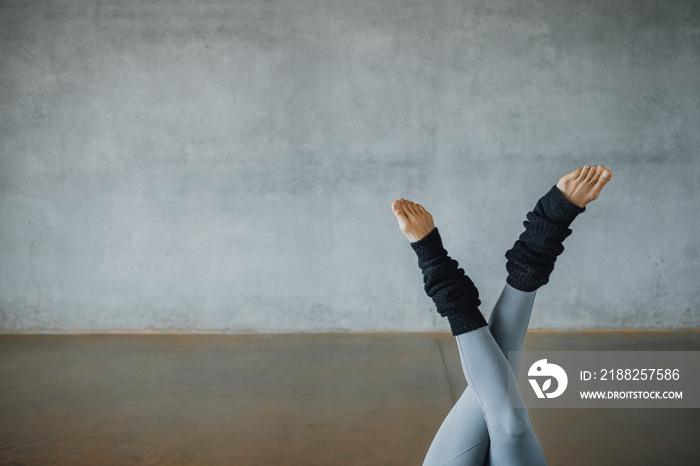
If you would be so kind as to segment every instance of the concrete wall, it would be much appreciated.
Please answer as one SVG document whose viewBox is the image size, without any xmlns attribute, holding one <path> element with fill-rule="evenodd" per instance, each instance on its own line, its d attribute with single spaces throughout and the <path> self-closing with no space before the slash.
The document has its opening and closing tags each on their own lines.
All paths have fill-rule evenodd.
<svg viewBox="0 0 700 466">
<path fill-rule="evenodd" d="M 699 326 L 700 185 L 700 4 L 694 0 L 445 0 L 261 0 L 41 1 L 1 0 L 0 5 L 0 324 L 1 332 L 141 329 L 243 332 L 448 329 L 423 293 L 415 258 L 389 210 L 391 201 L 402 196 L 420 201 L 433 212 L 448 248 L 479 287 L 487 315 L 505 280 L 504 254 L 521 231 L 524 215 L 560 175 L 586 163 L 603 163 L 615 173 L 603 196 L 577 221 L 549 285 L 540 290 L 531 328 L 669 328 Z"/>
</svg>

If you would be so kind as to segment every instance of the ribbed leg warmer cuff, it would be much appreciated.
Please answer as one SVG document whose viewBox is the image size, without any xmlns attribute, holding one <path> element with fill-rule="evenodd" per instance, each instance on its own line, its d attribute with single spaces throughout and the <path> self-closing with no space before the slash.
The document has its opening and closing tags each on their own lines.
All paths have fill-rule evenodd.
<svg viewBox="0 0 700 466">
<path fill-rule="evenodd" d="M 478 308 L 480 304 L 478 290 L 456 261 L 448 256 L 447 252 L 444 248 L 437 227 L 432 232 L 422 239 L 411 244 L 418 257 L 418 262 L 423 274 L 424 286 L 427 295 L 432 298 L 440 315 L 448 319 L 453 335 L 459 335 L 488 325 Z"/>
<path fill-rule="evenodd" d="M 507 261 L 506 268 L 508 272 L 507 283 L 516 289 L 527 292 L 534 291 L 548 282 L 557 257 L 563 252 L 564 248 L 562 243 L 572 232 L 569 227 L 577 215 L 585 211 L 585 207 L 581 208 L 573 204 L 554 186 L 549 192 L 538 201 L 533 211 L 527 214 L 527 219 L 524 223 L 525 229 L 513 246 L 506 254 Z"/>
</svg>

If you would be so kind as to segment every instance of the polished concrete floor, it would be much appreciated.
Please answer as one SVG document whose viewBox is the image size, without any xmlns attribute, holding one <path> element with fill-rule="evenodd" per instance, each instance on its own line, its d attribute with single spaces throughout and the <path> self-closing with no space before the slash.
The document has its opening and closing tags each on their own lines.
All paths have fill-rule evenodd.
<svg viewBox="0 0 700 466">
<path fill-rule="evenodd" d="M 73 465 L 178 464 L 220 465 L 420 465 L 434 433 L 465 386 L 453 337 L 439 334 L 305 334 L 297 335 L 240 336 L 174 335 L 0 336 L 0 465 L 68 464 Z M 700 465 L 700 409 L 530 409 L 531 419 L 550 465 Z M 700 350 L 700 333 L 663 332 L 659 333 L 532 333 L 526 337 L 525 350 Z"/>
</svg>

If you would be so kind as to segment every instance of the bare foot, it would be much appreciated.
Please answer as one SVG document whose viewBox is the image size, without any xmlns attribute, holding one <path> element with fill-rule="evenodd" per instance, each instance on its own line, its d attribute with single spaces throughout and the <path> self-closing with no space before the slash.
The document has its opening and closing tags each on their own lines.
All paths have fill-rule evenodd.
<svg viewBox="0 0 700 466">
<path fill-rule="evenodd" d="M 587 165 L 563 176 L 559 181 L 556 186 L 570 202 L 580 207 L 583 207 L 592 201 L 597 199 L 602 189 L 610 180 L 612 175 L 610 170 L 605 169 L 603 165 L 591 166 Z"/>
<path fill-rule="evenodd" d="M 418 241 L 428 235 L 435 227 L 431 214 L 420 205 L 402 198 L 392 203 L 392 211 L 398 220 L 399 226 L 404 235 L 412 242 Z"/>
</svg>

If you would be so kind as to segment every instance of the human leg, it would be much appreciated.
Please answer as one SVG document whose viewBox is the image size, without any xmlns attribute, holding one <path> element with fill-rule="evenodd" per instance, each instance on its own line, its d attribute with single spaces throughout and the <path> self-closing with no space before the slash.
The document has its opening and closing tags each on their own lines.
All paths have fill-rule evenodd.
<svg viewBox="0 0 700 466">
<path fill-rule="evenodd" d="M 488 457 L 490 445 L 488 428 L 477 396 L 473 387 L 468 386 L 447 415 L 434 438 L 426 455 L 424 465 L 483 465 Z M 517 376 L 520 358 L 508 357 L 508 351 L 520 351 L 527 328 L 536 292 L 523 292 L 506 284 L 489 318 L 488 327 L 494 339 L 511 366 L 512 370 Z"/>
<path fill-rule="evenodd" d="M 524 336 L 528 325 L 536 290 L 548 282 L 557 257 L 564 251 L 563 241 L 572 233 L 569 227 L 575 218 L 584 211 L 587 204 L 598 198 L 602 189 L 611 178 L 611 172 L 601 165 L 595 166 L 587 165 L 561 177 L 556 185 L 537 202 L 533 210 L 527 214 L 527 219 L 524 223 L 525 230 L 506 254 L 508 275 L 507 284 L 489 320 L 489 328 L 506 356 L 513 352 L 509 360 L 515 374 L 517 375 L 520 361 L 517 354 L 521 349 Z"/>
<path fill-rule="evenodd" d="M 496 342 L 478 308 L 480 302 L 477 289 L 455 260 L 451 259 L 442 245 L 438 230 L 434 229 L 422 239 L 411 244 L 418 257 L 419 265 L 423 272 L 425 291 L 433 300 L 439 313 L 448 319 L 453 333 L 457 338 L 464 372 L 471 390 L 457 410 L 473 414 L 468 417 L 456 411 L 448 421 L 446 446 L 451 452 L 442 451 L 440 457 L 429 455 L 428 464 L 483 464 L 484 458 L 480 463 L 466 462 L 477 460 L 477 452 L 481 451 L 483 456 L 484 436 L 482 424 L 485 418 L 491 452 L 501 464 L 544 464 L 544 456 L 530 425 L 528 416 L 521 399 L 514 410 L 509 404 L 509 389 L 518 392 L 512 380 L 512 371 L 501 349 Z M 470 400 L 469 393 L 474 393 L 481 408 L 481 417 Z"/>
<path fill-rule="evenodd" d="M 506 283 L 490 316 L 488 323 L 489 328 L 496 342 L 506 358 L 507 358 L 516 377 L 519 371 L 520 359 L 508 353 L 521 351 L 534 303 L 536 291 L 527 292 L 519 290 Z"/>
<path fill-rule="evenodd" d="M 489 438 L 489 461 L 499 465 L 546 465 L 542 448 L 532 428 L 529 416 L 515 383 L 516 378 L 510 365 L 487 327 L 456 336 L 463 370 L 470 389 L 480 404 L 487 427 Z"/>
<path fill-rule="evenodd" d="M 569 227 L 578 214 L 584 211 L 587 204 L 598 198 L 603 187 L 610 181 L 612 174 L 601 165 L 592 167 L 587 165 L 563 176 L 552 190 L 540 199 L 533 210 L 527 216 L 528 221 L 524 222 L 525 231 L 506 254 L 507 259 L 508 282 L 489 320 L 489 327 L 495 339 L 508 359 L 515 376 L 512 381 L 516 380 L 520 363 L 519 354 L 527 327 L 536 290 L 547 283 L 557 257 L 564 249 L 562 243 L 571 233 Z M 505 442 L 492 441 L 489 445 L 488 465 L 501 464 L 498 459 L 504 456 L 499 447 L 505 445 L 508 452 L 507 437 Z"/>
<path fill-rule="evenodd" d="M 438 230 L 434 228 L 425 236 L 411 244 L 418 257 L 419 265 L 423 272 L 425 292 L 433 299 L 439 313 L 448 319 L 453 333 L 458 339 L 459 347 L 469 349 L 460 353 L 468 382 L 479 400 L 481 414 L 467 397 L 464 403 L 458 403 L 459 408 L 449 420 L 459 424 L 454 430 L 458 435 L 452 434 L 453 426 L 446 424 L 448 447 L 452 438 L 457 438 L 455 455 L 442 451 L 439 458 L 428 457 L 425 464 L 430 464 L 435 460 L 435 464 L 484 464 L 484 444 L 488 434 L 492 440 L 508 434 L 512 440 L 507 446 L 512 450 L 509 454 L 522 458 L 529 458 L 539 450 L 542 458 L 541 450 L 532 432 L 528 436 L 529 421 L 526 410 L 508 410 L 508 374 L 509 365 L 501 349 L 493 338 L 482 315 L 478 309 L 480 302 L 477 289 L 455 260 L 451 259 L 442 245 Z M 422 207 L 411 204 L 402 204 L 403 211 L 408 213 L 406 218 L 424 216 Z M 487 423 L 487 435 L 483 431 L 483 418 Z M 432 220 L 424 226 L 423 234 L 432 224 Z M 489 375 L 488 366 L 492 366 L 493 372 Z M 509 457 L 505 452 L 503 457 L 507 461 Z M 479 336 L 462 337 L 471 334 Z M 495 453 L 501 454 L 501 447 Z M 481 458 L 475 453 L 481 452 Z"/>
<path fill-rule="evenodd" d="M 489 446 L 488 432 L 481 407 L 471 390 L 467 389 L 455 404 L 437 432 L 424 461 L 424 466 L 483 465 L 487 457 Z M 430 215 L 422 206 L 402 199 L 392 203 L 392 210 L 398 220 L 400 229 L 411 242 L 413 247 L 421 240 L 429 236 L 440 243 L 439 235 Z M 458 272 L 457 267 L 452 267 L 445 276 L 446 282 L 458 280 L 465 274 Z M 474 287 L 471 294 L 475 301 L 462 303 L 468 307 L 478 306 L 478 293 Z M 446 298 L 424 280 L 428 294 L 438 294 L 438 298 Z M 467 290 L 472 289 L 473 283 L 464 276 Z M 435 249 L 440 252 L 441 245 Z M 487 324 L 482 317 L 483 325 Z M 456 299 L 453 292 L 452 300 Z"/>
<path fill-rule="evenodd" d="M 508 274 L 507 283 L 516 289 L 527 292 L 536 290 L 548 282 L 557 257 L 564 251 L 563 242 L 571 233 L 569 227 L 577 215 L 585 211 L 585 205 L 598 198 L 602 189 L 611 178 L 611 172 L 602 166 L 590 166 L 586 165 L 562 177 L 554 187 L 538 201 L 534 209 L 527 214 L 527 219 L 524 223 L 525 229 L 513 246 L 505 255 L 508 260 L 506 267 Z"/>
<path fill-rule="evenodd" d="M 472 387 L 467 387 L 445 418 L 433 439 L 423 462 L 423 466 L 481 466 L 485 464 L 489 453 L 490 443 L 488 430 L 481 406 Z"/>
<path fill-rule="evenodd" d="M 540 200 L 526 222 L 526 231 L 509 252 L 509 279 L 489 319 L 488 327 L 493 340 L 503 355 L 507 357 L 509 351 L 520 351 L 528 324 L 536 289 L 547 281 L 557 254 L 564 250 L 560 243 L 571 233 L 556 222 L 569 224 L 588 202 L 597 198 L 600 191 L 610 178 L 610 172 L 601 167 L 587 167 L 563 176 L 557 185 L 557 192 L 551 192 Z M 497 457 L 502 462 L 518 461 L 512 458 L 513 451 L 522 458 L 529 458 L 529 462 L 517 464 L 544 464 L 540 445 L 531 429 L 524 406 L 500 412 L 486 407 L 502 408 L 507 404 L 487 402 L 483 409 L 473 381 L 447 416 L 430 446 L 424 465 L 483 464 L 486 457 L 492 464 Z M 402 200 L 392 206 L 402 231 L 413 242 L 425 237 L 434 227 L 431 216 L 421 206 Z M 466 376 L 470 380 L 465 352 L 474 338 L 467 339 L 457 333 L 448 312 L 436 301 L 440 314 L 448 318 L 456 336 Z M 456 284 L 451 279 L 431 287 L 426 280 L 426 292 L 432 297 L 437 294 L 439 301 L 451 295 L 445 291 Z M 510 358 L 502 369 L 517 374 L 519 367 L 519 359 Z M 487 426 L 484 415 L 488 409 L 496 420 Z M 478 292 L 467 277 L 466 288 L 472 287 L 478 307 Z M 501 388 L 515 380 L 514 376 L 497 382 Z M 498 400 L 503 392 L 488 390 L 487 398 L 494 394 Z M 499 441 L 492 443 L 489 439 L 489 431 Z M 511 285 L 511 275 L 515 275 L 514 283 L 518 288 Z M 420 219 L 427 214 L 428 223 Z M 413 225 L 417 221 L 422 230 Z M 479 327 L 470 331 L 482 331 Z"/>
</svg>

